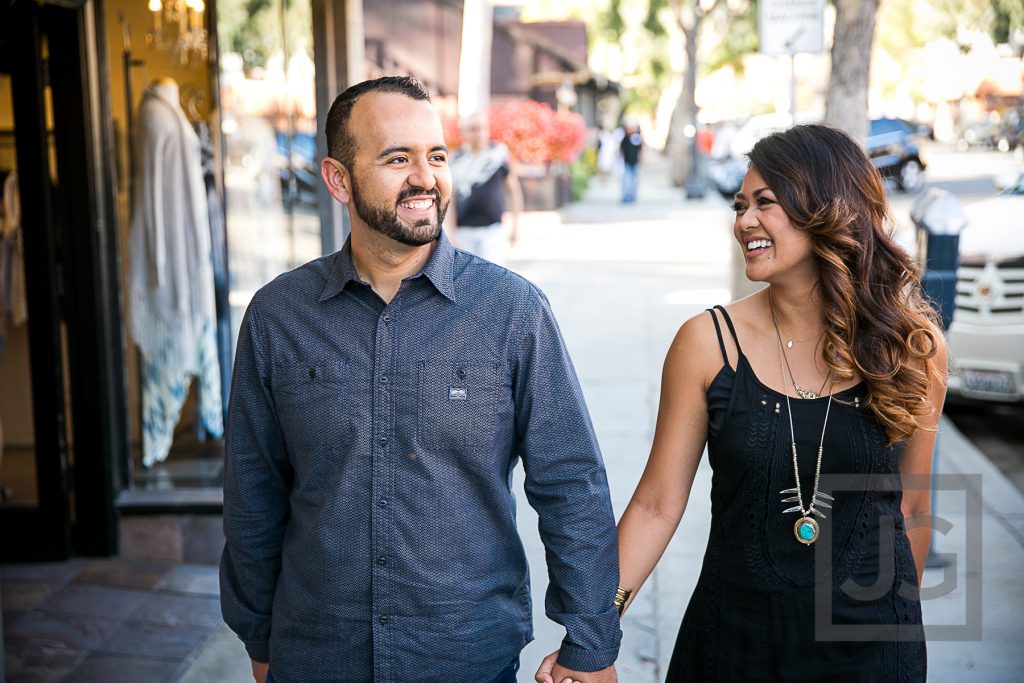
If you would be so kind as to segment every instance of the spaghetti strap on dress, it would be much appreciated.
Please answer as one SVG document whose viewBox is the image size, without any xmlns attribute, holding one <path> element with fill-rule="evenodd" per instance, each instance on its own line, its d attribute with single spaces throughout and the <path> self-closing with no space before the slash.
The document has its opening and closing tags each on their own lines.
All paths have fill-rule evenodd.
<svg viewBox="0 0 1024 683">
<path fill-rule="evenodd" d="M 900 507 L 898 468 L 902 448 L 889 446 L 884 429 L 865 406 L 867 394 L 863 383 L 834 395 L 822 456 L 822 481 L 838 481 L 834 475 L 849 475 L 841 488 L 821 489 L 836 498 L 815 544 L 806 547 L 794 537 L 795 514 L 783 515 L 782 490 L 795 486 L 785 396 L 760 382 L 742 351 L 734 326 L 724 307 L 716 306 L 712 314 L 724 363 L 708 389 L 709 432 L 708 455 L 713 470 L 711 531 L 701 573 L 682 623 L 666 680 L 670 683 L 716 681 L 844 682 L 923 683 L 926 677 L 926 654 L 919 601 L 915 599 L 916 571 Z M 801 475 L 814 472 L 827 399 L 790 399 Z M 730 367 L 718 314 L 723 319 L 737 346 L 736 368 Z M 812 494 L 813 476 L 800 477 L 805 501 Z M 896 573 L 893 581 L 882 578 L 892 567 Z"/>
</svg>

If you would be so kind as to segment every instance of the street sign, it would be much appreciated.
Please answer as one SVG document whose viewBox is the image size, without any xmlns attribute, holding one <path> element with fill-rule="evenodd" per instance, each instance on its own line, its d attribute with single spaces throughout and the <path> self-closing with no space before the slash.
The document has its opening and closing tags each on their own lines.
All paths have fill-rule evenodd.
<svg viewBox="0 0 1024 683">
<path fill-rule="evenodd" d="M 758 0 L 758 14 L 759 52 L 766 55 L 791 55 L 799 53 L 819 53 L 824 51 L 824 12 L 825 0 Z"/>
</svg>

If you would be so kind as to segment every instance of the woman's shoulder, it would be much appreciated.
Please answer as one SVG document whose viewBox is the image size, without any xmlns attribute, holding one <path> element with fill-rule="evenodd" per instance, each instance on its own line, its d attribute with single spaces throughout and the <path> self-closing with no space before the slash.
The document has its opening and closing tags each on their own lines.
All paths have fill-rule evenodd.
<svg viewBox="0 0 1024 683">
<path fill-rule="evenodd" d="M 720 340 L 728 346 L 732 346 L 728 341 L 731 337 L 724 322 L 720 311 L 715 308 L 709 308 L 694 315 L 681 325 L 668 352 L 668 359 L 685 366 L 690 370 L 702 370 L 712 374 L 717 373 L 723 363 Z"/>
</svg>

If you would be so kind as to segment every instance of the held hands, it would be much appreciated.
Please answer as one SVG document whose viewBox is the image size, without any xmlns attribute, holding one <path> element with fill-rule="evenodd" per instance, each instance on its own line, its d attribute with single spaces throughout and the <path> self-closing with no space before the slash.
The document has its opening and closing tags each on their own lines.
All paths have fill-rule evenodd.
<svg viewBox="0 0 1024 683">
<path fill-rule="evenodd" d="M 269 669 L 269 663 L 258 662 L 254 660 L 251 660 L 253 677 L 256 683 L 265 683 Z"/>
<path fill-rule="evenodd" d="M 618 683 L 617 675 L 614 665 L 595 672 L 579 672 L 566 669 L 556 662 L 559 651 L 556 650 L 543 659 L 534 678 L 537 683 Z"/>
</svg>

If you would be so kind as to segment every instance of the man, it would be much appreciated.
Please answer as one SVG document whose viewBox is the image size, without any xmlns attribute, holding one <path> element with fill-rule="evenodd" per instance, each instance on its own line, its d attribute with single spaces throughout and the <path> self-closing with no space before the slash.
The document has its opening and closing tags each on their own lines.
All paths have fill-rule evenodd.
<svg viewBox="0 0 1024 683">
<path fill-rule="evenodd" d="M 516 531 L 511 478 L 517 459 L 523 459 L 527 495 L 537 511 L 550 565 L 546 613 L 567 628 L 555 674 L 558 681 L 606 682 L 616 680 L 614 666 L 621 634 L 613 601 L 618 580 L 615 529 L 603 464 L 574 372 L 544 295 L 526 280 L 455 248 L 440 229 L 452 190 L 441 124 L 422 86 L 412 79 L 391 77 L 357 84 L 337 97 L 326 119 L 330 156 L 322 161 L 322 176 L 333 197 L 350 208 L 351 236 L 342 250 L 282 275 L 256 293 L 241 325 L 228 422 L 224 494 L 226 546 L 220 571 L 224 619 L 245 643 L 257 682 L 360 681 L 407 683 L 418 681 L 514 682 L 520 649 L 532 639 L 527 562 Z"/>
<path fill-rule="evenodd" d="M 485 115 L 475 114 L 465 119 L 461 127 L 465 142 L 463 148 L 451 159 L 451 171 L 454 183 L 457 233 L 452 234 L 459 247 L 492 262 L 502 264 L 508 246 L 514 246 L 518 233 L 518 216 L 522 209 L 522 193 L 518 179 L 511 166 L 507 146 L 491 142 L 489 124 Z M 507 235 L 503 219 L 508 223 Z"/>
<path fill-rule="evenodd" d="M 622 191 L 622 203 L 633 203 L 637 200 L 638 178 L 638 169 L 641 157 L 642 139 L 639 126 L 632 120 L 625 122 L 623 139 L 620 144 L 620 150 L 623 162 Z"/>
</svg>

